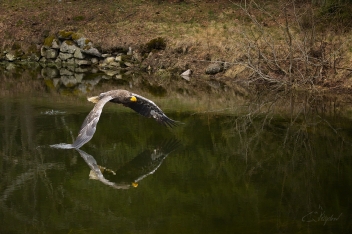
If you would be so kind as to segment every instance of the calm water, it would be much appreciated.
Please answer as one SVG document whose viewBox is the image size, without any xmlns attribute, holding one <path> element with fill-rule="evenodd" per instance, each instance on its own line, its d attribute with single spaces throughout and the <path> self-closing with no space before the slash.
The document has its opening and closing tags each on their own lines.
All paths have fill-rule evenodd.
<svg viewBox="0 0 352 234">
<path fill-rule="evenodd" d="M 174 89 L 166 89 L 158 97 L 151 93 L 151 89 L 136 88 L 127 82 L 110 83 L 91 90 L 96 95 L 98 89 L 127 88 L 153 99 L 172 118 L 186 123 L 176 129 L 168 129 L 121 106 L 109 104 L 105 107 L 93 139 L 82 147 L 81 151 L 56 149 L 48 145 L 60 143 L 71 143 L 77 135 L 80 125 L 93 106 L 84 99 L 86 95 L 70 89 L 53 88 L 51 80 L 33 78 L 26 82 L 19 72 L 15 81 L 6 81 L 7 73 L 3 71 L 0 104 L 0 223 L 0 233 L 293 233 L 347 233 L 352 230 L 352 126 L 352 114 L 349 103 L 340 103 L 338 99 L 328 100 L 314 97 L 297 95 L 275 100 L 254 99 L 248 104 L 242 99 L 236 100 L 234 92 L 210 85 L 206 92 L 192 95 L 186 88 L 191 85 L 185 81 Z"/>
</svg>

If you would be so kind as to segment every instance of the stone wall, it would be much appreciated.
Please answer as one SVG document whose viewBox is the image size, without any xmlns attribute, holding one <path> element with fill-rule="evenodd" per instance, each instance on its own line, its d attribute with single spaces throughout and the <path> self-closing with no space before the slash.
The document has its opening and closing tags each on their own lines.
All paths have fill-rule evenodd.
<svg viewBox="0 0 352 234">
<path fill-rule="evenodd" d="M 60 69 L 62 67 L 79 67 L 83 68 L 88 67 L 95 67 L 106 70 L 113 70 L 130 69 L 140 62 L 138 59 L 140 56 L 133 53 L 131 48 L 124 53 L 117 53 L 113 55 L 109 54 L 103 54 L 93 45 L 92 41 L 81 34 L 70 31 L 61 30 L 55 35 L 51 35 L 46 38 L 40 48 L 31 48 L 25 52 L 21 50 L 20 46 L 15 44 L 10 47 L 12 48 L 5 49 L 0 56 L 0 61 L 13 62 L 36 62 L 43 66 L 54 66 Z"/>
<path fill-rule="evenodd" d="M 0 55 L 0 62 L 5 61 L 10 63 L 25 62 L 34 62 L 38 63 L 43 67 L 50 66 L 54 66 L 59 70 L 63 67 L 69 67 L 69 70 L 73 71 L 80 68 L 95 67 L 104 72 L 113 78 L 128 70 L 136 70 L 157 73 L 164 72 L 164 70 L 172 68 L 173 64 L 167 55 L 164 59 L 161 52 L 160 54 L 156 51 L 165 50 L 166 44 L 164 38 L 159 37 L 151 40 L 135 51 L 130 47 L 122 52 L 111 54 L 104 54 L 95 47 L 92 41 L 81 34 L 75 32 L 62 30 L 55 34 L 46 37 L 42 44 L 39 48 L 33 47 L 26 52 L 22 51 L 20 46 L 16 43 L 9 48 L 5 49 Z M 213 62 L 205 69 L 205 74 L 212 75 L 223 72 L 229 68 L 229 63 L 219 62 Z M 182 70 L 177 70 L 182 77 L 188 80 L 193 71 L 181 68 Z"/>
</svg>

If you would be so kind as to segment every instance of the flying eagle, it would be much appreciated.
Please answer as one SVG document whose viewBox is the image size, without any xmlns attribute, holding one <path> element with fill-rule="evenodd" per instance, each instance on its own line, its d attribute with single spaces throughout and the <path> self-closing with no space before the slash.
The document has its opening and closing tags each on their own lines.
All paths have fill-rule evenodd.
<svg viewBox="0 0 352 234">
<path fill-rule="evenodd" d="M 126 90 L 113 90 L 103 93 L 98 96 L 88 98 L 88 101 L 96 103 L 94 107 L 85 119 L 80 129 L 78 136 L 75 141 L 71 144 L 61 144 L 51 145 L 52 147 L 59 148 L 74 148 L 78 149 L 91 140 L 96 130 L 96 127 L 98 122 L 104 106 L 107 102 L 111 102 L 121 104 L 132 109 L 138 113 L 144 116 L 150 118 L 154 118 L 158 122 L 164 125 L 171 127 L 177 126 L 180 122 L 175 121 L 166 116 L 162 110 L 152 101 L 146 98 L 134 93 L 130 92 Z"/>
</svg>

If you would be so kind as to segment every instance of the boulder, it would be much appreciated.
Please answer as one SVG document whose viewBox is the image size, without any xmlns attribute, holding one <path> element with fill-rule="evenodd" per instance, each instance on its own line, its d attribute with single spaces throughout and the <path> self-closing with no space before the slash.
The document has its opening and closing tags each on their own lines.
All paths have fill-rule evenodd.
<svg viewBox="0 0 352 234">
<path fill-rule="evenodd" d="M 212 63 L 214 64 L 210 64 L 206 69 L 205 73 L 208 74 L 213 75 L 223 71 L 223 64 L 221 63 Z"/>
</svg>

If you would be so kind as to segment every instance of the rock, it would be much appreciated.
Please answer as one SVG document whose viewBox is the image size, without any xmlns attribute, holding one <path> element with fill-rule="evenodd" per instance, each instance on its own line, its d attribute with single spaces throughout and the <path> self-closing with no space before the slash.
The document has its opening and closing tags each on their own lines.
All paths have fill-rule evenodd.
<svg viewBox="0 0 352 234">
<path fill-rule="evenodd" d="M 74 52 L 74 56 L 73 54 L 74 58 L 83 59 L 86 57 L 84 54 L 83 55 L 81 51 L 79 48 Z"/>
<path fill-rule="evenodd" d="M 182 78 L 188 81 L 190 81 L 190 76 L 185 76 L 181 75 Z"/>
<path fill-rule="evenodd" d="M 108 57 L 104 59 L 104 63 L 109 64 L 115 61 L 114 57 Z"/>
<path fill-rule="evenodd" d="M 66 87 L 71 88 L 69 87 L 74 87 L 78 82 L 75 78 L 74 76 L 61 76 L 60 81 L 61 79 L 61 81 Z"/>
<path fill-rule="evenodd" d="M 117 74 L 114 78 L 118 80 L 121 79 L 122 79 L 122 74 Z"/>
<path fill-rule="evenodd" d="M 142 57 L 140 53 L 134 52 L 132 56 L 132 60 L 139 62 L 143 61 L 142 60 Z"/>
<path fill-rule="evenodd" d="M 92 58 L 91 61 L 91 63 L 95 65 L 96 64 L 98 64 L 99 60 L 96 58 Z"/>
<path fill-rule="evenodd" d="M 23 52 L 20 44 L 15 44 L 10 47 L 9 46 L 4 49 L 0 55 L 0 60 L 13 61 L 30 61 L 39 62 L 40 66 L 44 67 L 48 66 L 61 68 L 62 65 L 66 67 L 71 66 L 73 67 L 97 65 L 102 59 L 102 55 L 97 48 L 94 47 L 92 42 L 81 34 L 70 31 L 61 30 L 55 35 L 49 35 L 49 32 L 45 33 L 45 38 L 41 46 L 39 42 L 30 46 L 26 53 Z M 113 69 L 116 67 L 120 68 L 120 61 L 113 61 L 107 65 Z M 110 53 L 105 55 L 110 59 Z M 132 48 L 129 48 L 129 52 L 132 53 Z"/>
<path fill-rule="evenodd" d="M 120 62 L 116 62 L 114 57 L 108 57 L 104 59 L 99 66 L 101 67 L 110 68 L 119 68 L 120 66 Z"/>
<path fill-rule="evenodd" d="M 193 70 L 189 69 L 185 71 L 181 74 L 181 76 L 182 78 L 188 81 L 190 81 L 190 77 L 192 73 L 192 71 Z"/>
<path fill-rule="evenodd" d="M 6 60 L 11 62 L 16 60 L 17 59 L 15 55 L 13 53 L 9 52 L 5 55 Z"/>
<path fill-rule="evenodd" d="M 12 70 L 16 69 L 16 65 L 13 63 L 9 63 L 7 64 L 5 69 L 8 70 Z"/>
<path fill-rule="evenodd" d="M 60 79 L 58 78 L 54 78 L 56 79 L 52 79 L 52 80 L 54 87 L 57 87 L 60 83 Z"/>
<path fill-rule="evenodd" d="M 133 51 L 131 47 L 129 47 L 129 51 L 128 49 L 127 55 L 133 55 Z"/>
<path fill-rule="evenodd" d="M 92 70 L 90 68 L 82 67 L 77 67 L 75 70 L 76 73 L 84 73 L 89 72 Z"/>
<path fill-rule="evenodd" d="M 70 66 L 77 64 L 75 63 L 75 59 L 73 57 L 68 59 L 64 62 L 64 63 Z"/>
<path fill-rule="evenodd" d="M 223 68 L 224 70 L 228 70 L 231 66 L 232 65 L 228 62 L 226 62 L 223 64 Z"/>
<path fill-rule="evenodd" d="M 56 59 L 58 55 L 58 51 L 55 49 L 47 49 L 46 51 L 45 49 L 45 53 L 44 57 L 48 59 Z"/>
<path fill-rule="evenodd" d="M 75 73 L 65 68 L 61 68 L 63 69 L 60 69 L 60 75 L 63 76 L 73 76 L 74 74 Z"/>
<path fill-rule="evenodd" d="M 58 70 L 54 68 L 46 67 L 45 69 L 44 67 L 41 71 L 41 75 L 44 77 L 49 78 L 54 78 L 59 77 L 59 72 Z"/>
<path fill-rule="evenodd" d="M 128 67 L 133 67 L 134 65 L 133 64 L 129 62 L 125 62 L 124 65 Z"/>
<path fill-rule="evenodd" d="M 59 58 L 57 58 L 54 62 L 55 64 L 60 65 L 62 64 L 62 60 Z"/>
<path fill-rule="evenodd" d="M 84 75 L 83 73 L 75 73 L 74 76 L 77 82 L 80 82 L 78 83 L 82 82 Z"/>
<path fill-rule="evenodd" d="M 71 58 L 73 58 L 73 54 L 69 53 L 65 53 L 61 52 L 59 54 L 59 58 L 63 61 L 67 60 Z"/>
<path fill-rule="evenodd" d="M 208 74 L 213 75 L 218 73 L 222 71 L 223 71 L 223 67 L 222 63 L 212 63 L 214 64 L 210 64 L 206 69 L 205 73 Z"/>
<path fill-rule="evenodd" d="M 102 75 L 101 78 L 107 80 L 113 79 L 112 78 L 112 77 L 108 75 Z"/>
<path fill-rule="evenodd" d="M 48 49 L 51 48 L 53 40 L 55 39 L 55 36 L 54 35 L 50 35 L 48 36 L 44 39 L 43 46 Z"/>
<path fill-rule="evenodd" d="M 45 64 L 47 61 L 48 60 L 44 57 L 43 57 L 38 61 L 42 64 Z"/>
<path fill-rule="evenodd" d="M 182 76 L 190 76 L 192 74 L 192 70 L 190 69 L 187 70 L 180 75 Z"/>
<path fill-rule="evenodd" d="M 117 62 L 121 62 L 122 61 L 122 57 L 123 56 L 119 55 L 115 57 L 115 61 Z"/>
<path fill-rule="evenodd" d="M 119 62 L 114 62 L 116 61 L 112 62 L 106 67 L 118 69 L 121 67 Z"/>
<path fill-rule="evenodd" d="M 68 40 L 66 39 L 71 39 L 72 37 L 73 32 L 72 31 L 60 30 L 57 35 L 59 39 Z"/>
<path fill-rule="evenodd" d="M 92 47 L 93 47 L 93 43 L 88 39 L 84 37 L 81 37 L 75 40 L 75 41 L 80 48 L 83 49 L 85 48 L 88 49 Z"/>
<path fill-rule="evenodd" d="M 29 58 L 30 61 L 38 62 L 40 59 L 40 55 L 39 57 L 36 53 L 32 53 Z"/>
<path fill-rule="evenodd" d="M 94 56 L 98 57 L 102 57 L 101 54 L 96 48 L 93 47 L 87 50 L 83 49 L 82 48 L 82 53 L 83 53 Z"/>
<path fill-rule="evenodd" d="M 60 41 L 55 38 L 52 42 L 51 47 L 51 48 L 55 49 L 59 49 L 61 44 Z"/>
<path fill-rule="evenodd" d="M 87 60 L 75 59 L 75 63 L 79 66 L 87 65 L 91 65 L 91 61 Z"/>
<path fill-rule="evenodd" d="M 120 72 L 116 70 L 104 70 L 104 73 L 109 76 L 112 77 Z"/>
<path fill-rule="evenodd" d="M 45 57 L 46 52 L 47 48 L 45 46 L 41 46 L 40 51 L 40 55 L 43 57 Z"/>
<path fill-rule="evenodd" d="M 60 48 L 60 52 L 64 53 L 68 53 L 73 54 L 78 48 L 74 43 L 74 42 L 70 40 L 66 40 L 61 44 Z"/>
</svg>

